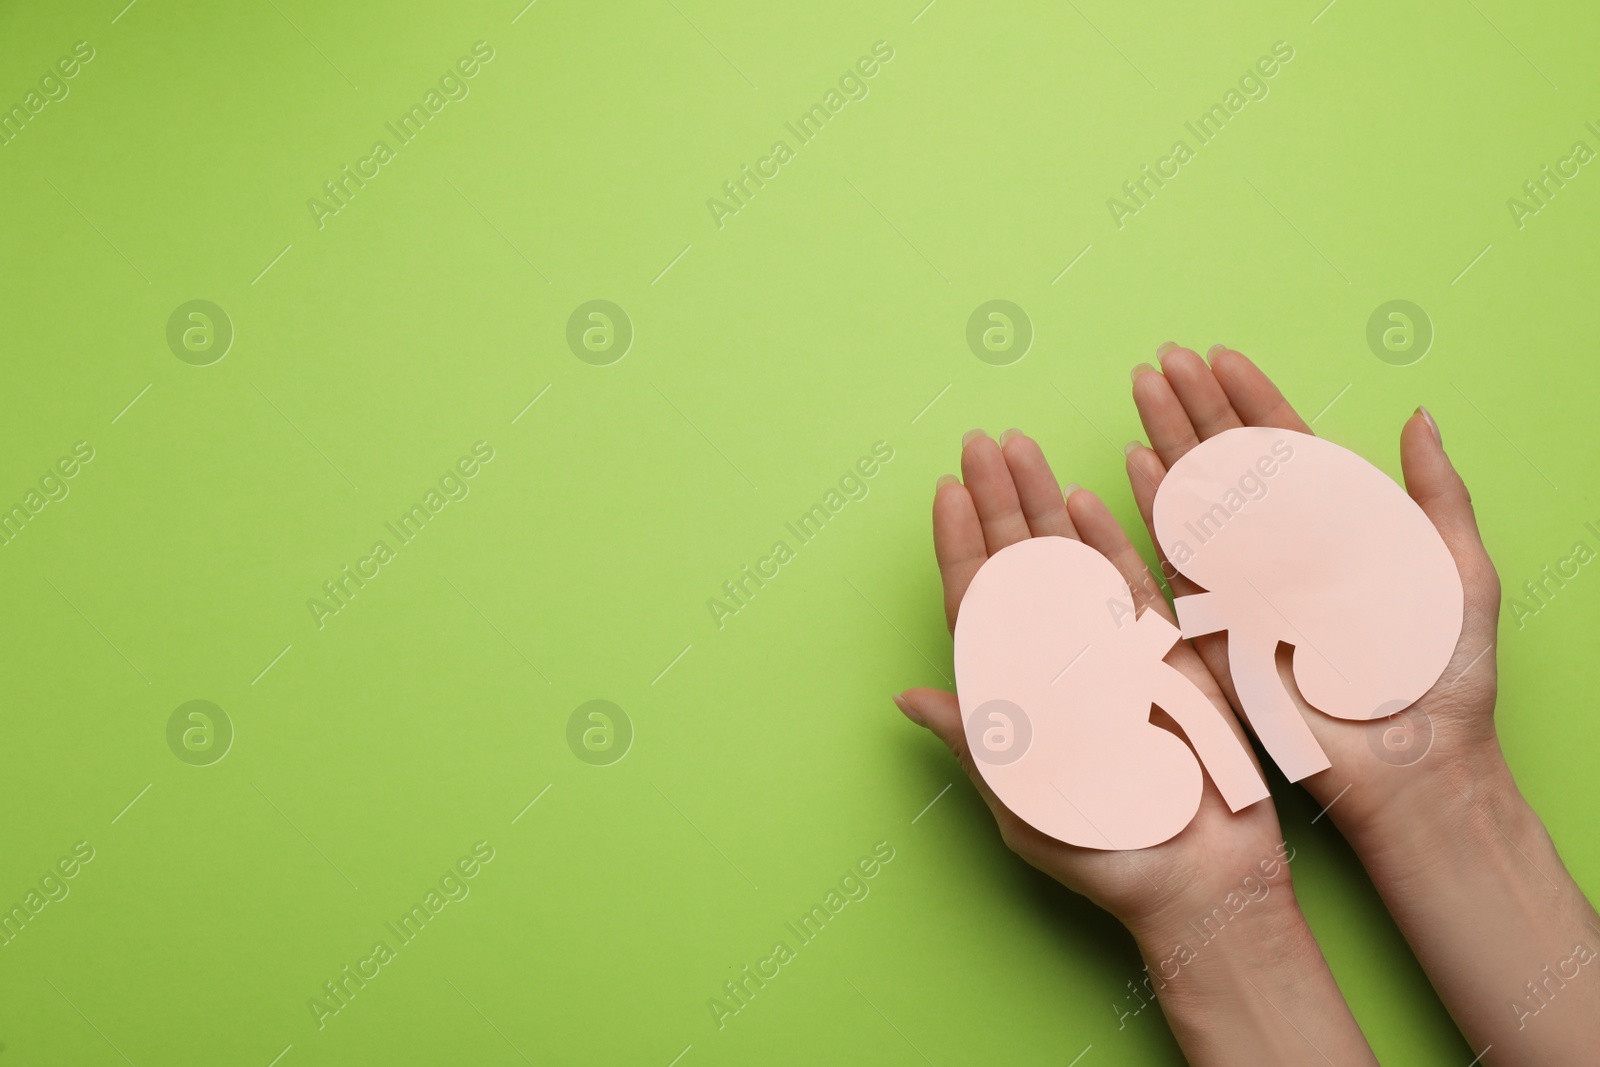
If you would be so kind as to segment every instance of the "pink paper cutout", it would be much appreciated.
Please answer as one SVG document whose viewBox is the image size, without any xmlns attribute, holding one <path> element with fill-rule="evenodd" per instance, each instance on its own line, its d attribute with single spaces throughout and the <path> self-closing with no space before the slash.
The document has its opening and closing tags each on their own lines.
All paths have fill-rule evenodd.
<svg viewBox="0 0 1600 1067">
<path fill-rule="evenodd" d="M 1438 680 L 1458 643 L 1463 615 L 1463 588 L 1451 554 L 1425 514 L 1397 483 L 1358 455 L 1323 439 L 1287 430 L 1243 426 L 1210 438 L 1174 462 L 1156 495 L 1152 526 L 1169 562 L 1207 592 L 1175 600 L 1185 638 L 1226 629 L 1231 671 L 1243 710 L 1268 753 L 1292 782 L 1330 767 L 1326 756 L 1284 688 L 1273 659 L 1280 641 L 1294 646 L 1292 672 L 1308 703 L 1332 717 L 1364 721 L 1391 715 L 1410 705 Z"/>
<path fill-rule="evenodd" d="M 992 556 L 979 571 L 963 598 L 955 632 L 955 664 L 961 710 L 975 764 L 996 795 L 1023 820 L 1061 841 L 1096 849 L 1137 849 L 1159 844 L 1181 831 L 1197 812 L 1202 791 L 1201 760 L 1232 811 L 1268 798 L 1267 787 L 1223 716 L 1187 679 L 1162 659 L 1180 638 L 1179 631 L 1154 611 L 1135 616 L 1130 590 L 1116 568 L 1097 551 L 1071 538 L 1039 537 L 1013 544 Z M 1159 705 L 1182 729 L 1190 744 L 1150 722 L 1151 704 Z"/>
</svg>

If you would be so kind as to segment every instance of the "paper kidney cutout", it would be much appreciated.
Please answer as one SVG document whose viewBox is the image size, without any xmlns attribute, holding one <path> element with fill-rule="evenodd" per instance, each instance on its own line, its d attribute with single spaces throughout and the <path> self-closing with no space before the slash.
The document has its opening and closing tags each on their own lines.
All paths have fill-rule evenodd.
<svg viewBox="0 0 1600 1067">
<path fill-rule="evenodd" d="M 1292 782 L 1331 765 L 1286 691 L 1274 664 L 1279 642 L 1293 644 L 1293 675 L 1302 694 L 1316 709 L 1340 719 L 1363 720 L 1386 717 L 1412 704 L 1439 679 L 1458 641 L 1463 617 L 1463 587 L 1452 557 L 1430 520 L 1400 486 L 1357 454 L 1320 438 L 1283 429 L 1246 427 L 1227 430 L 1195 447 L 1173 464 L 1155 497 L 1152 526 L 1170 564 L 1207 591 L 1174 602 L 1186 638 L 1226 629 L 1230 666 L 1243 711 L 1264 747 Z"/>
<path fill-rule="evenodd" d="M 1232 811 L 1267 798 L 1267 787 L 1224 717 L 1164 656 L 1180 638 L 1179 630 L 1153 611 L 1135 617 L 1131 592 L 1116 568 L 1097 551 L 1071 538 L 1039 537 L 1013 544 L 992 556 L 979 571 L 963 598 L 955 630 L 955 669 L 966 736 L 978 770 L 1003 803 L 1032 826 L 1062 841 L 1096 849 L 1136 849 L 1159 844 L 1181 831 L 1197 812 L 1202 788 L 1201 759 Z M 1154 703 L 1178 724 L 1190 743 L 1149 721 Z"/>
</svg>

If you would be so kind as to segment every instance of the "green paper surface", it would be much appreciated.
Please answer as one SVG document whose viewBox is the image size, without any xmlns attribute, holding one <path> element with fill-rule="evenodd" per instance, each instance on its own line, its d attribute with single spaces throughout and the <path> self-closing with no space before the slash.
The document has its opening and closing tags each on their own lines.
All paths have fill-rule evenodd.
<svg viewBox="0 0 1600 1067">
<path fill-rule="evenodd" d="M 1131 993 L 1142 964 L 1119 925 L 1010 855 L 953 759 L 894 709 L 889 694 L 951 675 L 928 517 L 935 477 L 955 469 L 962 432 L 1020 427 L 1040 440 L 1059 477 L 1100 491 L 1150 552 L 1122 475 L 1121 445 L 1140 432 L 1126 373 L 1163 341 L 1236 347 L 1257 359 L 1319 431 L 1398 476 L 1398 427 L 1426 403 L 1467 481 L 1505 586 L 1499 730 L 1515 771 L 1582 885 L 1600 882 L 1593 812 L 1600 579 L 1584 567 L 1540 603 L 1520 591 L 1600 537 L 1593 439 L 1600 123 L 1594 12 L 1580 5 L 1211 4 L 829 3 L 783 7 L 702 1 L 364 4 L 106 2 L 0 8 L 0 309 L 5 354 L 0 506 L 23 508 L 0 544 L 0 692 L 6 694 L 0 908 L 42 899 L 0 949 L 0 1057 L 25 1064 L 593 1063 L 1174 1064 L 1183 1060 L 1158 1012 Z M 1355 1012 L 1384 1062 L 1459 1065 L 1472 1058 L 1337 831 L 1305 795 L 1275 779 L 1299 897 Z M 735 1014 L 711 1003 L 782 940 L 793 953 Z M 848 901 L 806 940 L 789 930 L 833 891 Z"/>
</svg>

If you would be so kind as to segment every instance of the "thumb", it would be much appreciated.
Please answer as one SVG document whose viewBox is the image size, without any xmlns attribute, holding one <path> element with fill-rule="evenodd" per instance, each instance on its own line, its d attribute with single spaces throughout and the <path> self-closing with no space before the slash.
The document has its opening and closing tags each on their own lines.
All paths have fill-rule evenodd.
<svg viewBox="0 0 1600 1067">
<path fill-rule="evenodd" d="M 1463 549 L 1483 550 L 1469 492 L 1443 448 L 1441 435 L 1431 414 L 1420 406 L 1403 427 L 1401 435 L 1401 461 L 1407 491 L 1427 515 L 1451 549 L 1459 557 Z"/>
<path fill-rule="evenodd" d="M 895 703 L 908 718 L 936 735 L 954 754 L 993 816 L 1003 842 L 1032 865 L 1061 881 L 1062 875 L 1050 858 L 1061 844 L 1028 824 L 1009 809 L 995 794 L 976 767 L 967 740 L 958 699 L 955 694 L 932 688 L 913 688 L 893 697 Z"/>
<path fill-rule="evenodd" d="M 1420 406 L 1403 428 L 1401 436 L 1401 460 L 1407 491 L 1435 526 L 1452 555 L 1466 587 L 1469 609 L 1485 617 L 1491 634 L 1498 611 L 1500 595 L 1498 577 L 1481 537 L 1469 491 L 1442 447 L 1442 437 L 1430 413 Z"/>
<path fill-rule="evenodd" d="M 958 699 L 955 694 L 933 688 L 913 688 L 893 697 L 894 702 L 911 721 L 926 728 L 941 740 L 952 752 L 998 820 L 1003 812 L 1009 815 L 1009 811 L 998 799 L 978 771 L 972 758 L 966 736 Z"/>
<path fill-rule="evenodd" d="M 959 757 L 966 756 L 966 744 L 957 695 L 945 691 L 929 688 L 912 688 L 892 698 L 899 709 L 913 722 L 928 729 L 941 739 Z"/>
</svg>

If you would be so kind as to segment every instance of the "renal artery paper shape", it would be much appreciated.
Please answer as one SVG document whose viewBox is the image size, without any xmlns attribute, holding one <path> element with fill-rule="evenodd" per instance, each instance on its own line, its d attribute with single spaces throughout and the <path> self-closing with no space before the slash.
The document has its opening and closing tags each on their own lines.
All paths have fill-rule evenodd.
<svg viewBox="0 0 1600 1067">
<path fill-rule="evenodd" d="M 1326 769 L 1329 762 L 1279 678 L 1274 657 L 1280 643 L 1293 646 L 1293 677 L 1306 701 L 1331 717 L 1359 720 L 1383 718 L 1407 707 L 1437 682 L 1460 636 L 1463 590 L 1452 557 L 1427 517 L 1394 481 L 1353 453 L 1318 438 L 1285 430 L 1249 427 L 1225 431 L 1176 461 L 1156 494 L 1154 532 L 1171 564 L 1207 591 L 1175 601 L 1183 633 L 1152 611 L 1135 617 L 1131 592 L 1115 567 L 1096 551 L 1070 538 L 1044 537 L 1022 541 L 997 552 L 979 571 L 963 600 L 955 632 L 955 668 L 969 748 L 984 779 L 1007 806 L 1032 826 L 1064 842 L 1099 849 L 1149 848 L 1181 832 L 1199 808 L 1202 764 L 1234 811 L 1268 797 L 1266 786 L 1224 716 L 1163 657 L 1180 638 L 1227 630 L 1231 673 L 1245 714 L 1268 753 L 1292 781 Z M 1150 722 L 1152 704 L 1167 713 L 1189 742 Z"/>
</svg>

